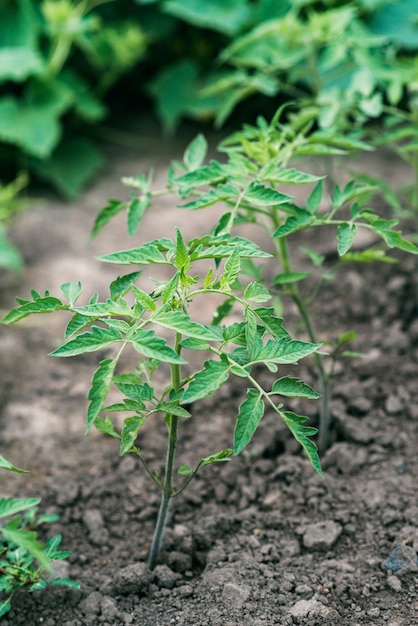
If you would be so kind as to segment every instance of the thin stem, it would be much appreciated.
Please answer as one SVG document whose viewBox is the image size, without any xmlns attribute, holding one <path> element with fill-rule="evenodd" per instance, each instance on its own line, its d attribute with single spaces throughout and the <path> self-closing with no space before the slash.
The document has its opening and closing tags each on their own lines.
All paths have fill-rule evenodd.
<svg viewBox="0 0 418 626">
<path fill-rule="evenodd" d="M 315 352 L 313 357 L 318 374 L 321 390 L 321 399 L 319 417 L 319 427 L 318 444 L 319 452 L 322 453 L 327 449 L 328 444 L 331 415 L 331 407 L 330 409 L 331 395 L 330 375 L 325 369 L 322 356 Z M 306 304 L 302 297 L 296 284 L 289 283 L 287 290 L 298 310 L 309 338 L 312 343 L 318 343 L 317 336 Z M 275 239 L 279 258 L 281 259 L 283 270 L 286 273 L 291 273 L 290 257 L 286 238 L 281 238 Z M 279 225 L 277 218 L 272 220 L 276 229 Z"/>
<path fill-rule="evenodd" d="M 162 548 L 166 524 L 170 508 L 172 498 L 175 494 L 173 487 L 173 469 L 177 439 L 178 421 L 178 417 L 168 413 L 166 420 L 168 431 L 168 444 L 166 457 L 165 470 L 160 507 L 148 558 L 148 567 L 152 570 L 155 568 L 158 556 Z M 171 364 L 171 369 L 172 389 L 177 390 L 181 387 L 180 368 L 178 364 Z M 175 349 L 178 355 L 181 351 L 181 334 L 176 333 Z"/>
</svg>

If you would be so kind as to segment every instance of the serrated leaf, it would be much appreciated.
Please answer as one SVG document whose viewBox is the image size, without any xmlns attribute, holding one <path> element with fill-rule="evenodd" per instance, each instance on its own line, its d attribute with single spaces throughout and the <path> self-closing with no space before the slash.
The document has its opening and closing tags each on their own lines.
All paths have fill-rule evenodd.
<svg viewBox="0 0 418 626">
<path fill-rule="evenodd" d="M 180 418 L 186 419 L 191 417 L 191 414 L 187 410 L 180 406 L 179 406 L 177 402 L 161 402 L 155 407 L 155 411 L 159 411 L 167 414 L 174 415 Z"/>
<path fill-rule="evenodd" d="M 1 602 L 0 603 L 0 617 L 4 616 L 11 608 L 11 605 L 10 598 L 7 598 Z"/>
<path fill-rule="evenodd" d="M 135 441 L 138 435 L 138 433 L 147 418 L 144 414 L 139 416 L 133 416 L 128 418 L 124 420 L 124 426 L 121 433 L 121 439 L 119 455 L 122 456 L 130 451 L 134 448 Z"/>
<path fill-rule="evenodd" d="M 80 281 L 77 283 L 73 283 L 69 282 L 62 285 L 59 287 L 65 296 L 69 301 L 70 306 L 73 307 L 80 295 L 82 290 L 82 286 Z"/>
<path fill-rule="evenodd" d="M 142 273 L 142 271 L 134 272 L 118 277 L 111 282 L 109 290 L 111 299 L 115 301 L 120 297 L 125 295 L 129 291 L 131 287 L 136 281 Z"/>
<path fill-rule="evenodd" d="M 154 264 L 167 264 L 169 263 L 163 253 L 163 252 L 170 251 L 174 253 L 175 245 L 173 241 L 169 239 L 164 238 L 157 240 L 146 243 L 139 247 L 121 251 L 102 256 L 97 257 L 98 260 L 111 263 L 120 264 L 137 264 L 141 265 Z"/>
<path fill-rule="evenodd" d="M 258 303 L 266 302 L 271 299 L 271 295 L 267 289 L 259 282 L 250 282 L 244 292 L 243 298 L 246 300 Z"/>
<path fill-rule="evenodd" d="M 59 299 L 51 296 L 40 297 L 32 302 L 27 302 L 11 310 L 0 322 L 4 324 L 12 324 L 26 317 L 31 314 L 49 313 L 61 310 L 67 310 L 69 305 L 63 305 Z"/>
<path fill-rule="evenodd" d="M 91 331 L 83 333 L 68 341 L 50 354 L 50 356 L 55 356 L 66 357 L 75 356 L 109 347 L 115 343 L 123 340 L 122 334 L 118 331 L 111 328 L 107 329 L 96 326 L 92 326 Z"/>
<path fill-rule="evenodd" d="M 233 197 L 237 196 L 239 192 L 237 188 L 230 184 L 219 184 L 216 188 L 212 189 L 205 193 L 203 193 L 195 200 L 179 206 L 179 208 L 190 210 L 197 210 L 211 206 L 220 202 L 226 201 Z"/>
<path fill-rule="evenodd" d="M 49 579 L 45 581 L 47 585 L 62 586 L 70 588 L 76 590 L 80 589 L 80 583 L 76 581 L 74 581 L 68 578 L 64 578 L 58 577 L 60 578 L 54 578 L 49 580 Z"/>
<path fill-rule="evenodd" d="M 315 186 L 308 198 L 306 207 L 308 211 L 311 215 L 315 214 L 318 210 L 322 201 L 323 191 L 323 183 L 321 179 Z"/>
<path fill-rule="evenodd" d="M 110 386 L 112 382 L 113 375 L 116 365 L 116 359 L 106 359 L 101 361 L 97 369 L 93 375 L 90 389 L 88 395 L 89 404 L 87 414 L 86 433 L 88 433 L 95 422 L 101 411 L 105 400 L 109 392 Z"/>
<path fill-rule="evenodd" d="M 207 141 L 203 134 L 199 133 L 194 139 L 187 147 L 185 151 L 183 159 L 186 166 L 189 171 L 195 170 L 201 167 L 205 159 L 207 153 L 208 145 Z"/>
<path fill-rule="evenodd" d="M 83 316 L 87 316 L 95 318 L 102 318 L 109 315 L 134 317 L 134 314 L 131 307 L 120 297 L 116 302 L 108 298 L 105 302 L 91 304 L 75 308 L 74 311 Z"/>
<path fill-rule="evenodd" d="M 92 319 L 90 316 L 86 316 L 76 313 L 75 313 L 67 325 L 65 332 L 65 339 L 79 332 L 84 328 L 88 327 L 92 323 Z"/>
<path fill-rule="evenodd" d="M 161 296 L 162 304 L 165 305 L 171 301 L 175 295 L 180 281 L 180 276 L 179 272 L 176 272 L 171 279 L 167 282 L 162 291 Z"/>
<path fill-rule="evenodd" d="M 343 223 L 338 226 L 337 233 L 337 247 L 339 256 L 344 256 L 348 252 L 352 245 L 357 231 L 357 228 L 355 224 Z"/>
<path fill-rule="evenodd" d="M 275 381 L 272 387 L 271 393 L 282 395 L 288 397 L 295 397 L 312 399 L 316 399 L 320 397 L 320 395 L 308 385 L 296 377 L 285 376 Z"/>
<path fill-rule="evenodd" d="M 297 282 L 306 278 L 310 276 L 310 272 L 291 272 L 279 274 L 273 278 L 273 285 L 278 285 L 291 284 Z"/>
<path fill-rule="evenodd" d="M 315 218 L 307 211 L 299 210 L 297 215 L 293 215 L 287 218 L 286 222 L 275 231 L 272 238 L 284 237 L 288 236 L 293 233 L 308 227 L 314 222 Z"/>
<path fill-rule="evenodd" d="M 129 236 L 133 236 L 136 232 L 140 224 L 145 211 L 151 206 L 151 193 L 144 193 L 140 198 L 136 198 L 131 201 L 128 205 L 127 216 L 127 227 Z"/>
<path fill-rule="evenodd" d="M 287 340 L 285 337 L 276 341 L 271 339 L 267 341 L 267 343 L 261 347 L 259 353 L 256 358 L 253 355 L 252 362 L 258 362 L 265 363 L 269 362 L 279 364 L 286 364 L 297 363 L 299 359 L 306 357 L 319 349 L 322 344 L 318 344 L 296 340 Z"/>
<path fill-rule="evenodd" d="M 233 251 L 225 263 L 224 272 L 222 276 L 220 281 L 221 289 L 224 289 L 228 287 L 231 287 L 238 277 L 240 272 L 240 254 L 237 248 L 233 250 Z"/>
<path fill-rule="evenodd" d="M 257 390 L 251 388 L 247 390 L 246 400 L 240 405 L 234 433 L 234 455 L 237 455 L 247 446 L 255 432 L 264 414 L 264 402 L 260 394 Z"/>
<path fill-rule="evenodd" d="M 155 336 L 153 331 L 149 330 L 140 330 L 130 337 L 130 339 L 134 348 L 143 355 L 147 357 L 156 359 L 162 362 L 177 364 L 186 364 L 187 362 L 177 354 L 173 348 L 168 345 L 164 339 Z"/>
<path fill-rule="evenodd" d="M 181 233 L 179 229 L 176 229 L 177 238 L 176 241 L 176 247 L 175 251 L 174 258 L 175 267 L 180 271 L 187 272 L 190 267 L 190 257 L 185 244 Z"/>
<path fill-rule="evenodd" d="M 268 333 L 272 335 L 276 340 L 282 338 L 290 339 L 289 333 L 284 329 L 283 324 L 283 318 L 276 317 L 274 308 L 269 308 L 261 307 L 253 310 Z"/>
<path fill-rule="evenodd" d="M 245 342 L 248 349 L 251 352 L 252 347 L 257 338 L 257 321 L 256 317 L 254 313 L 250 308 L 246 307 L 244 313 L 246 321 L 245 328 Z"/>
<path fill-rule="evenodd" d="M 325 177 L 321 176 L 318 176 L 305 173 L 292 168 L 278 167 L 273 161 L 264 167 L 259 173 L 260 180 L 265 180 L 269 182 L 279 184 L 283 183 L 292 184 L 308 184 L 316 182 Z"/>
<path fill-rule="evenodd" d="M 227 167 L 220 164 L 212 159 L 209 166 L 200 167 L 186 174 L 175 179 L 175 182 L 181 186 L 191 188 L 206 185 L 214 185 L 223 181 L 228 178 L 228 171 Z"/>
<path fill-rule="evenodd" d="M 29 498 L 17 499 L 2 497 L 0 500 L 0 518 L 2 518 L 16 514 L 33 507 L 40 503 L 40 498 Z"/>
<path fill-rule="evenodd" d="M 300 416 L 290 411 L 286 411 L 281 414 L 284 421 L 292 433 L 294 437 L 303 448 L 309 460 L 314 468 L 321 477 L 323 475 L 320 461 L 315 443 L 308 438 L 318 433 L 316 428 L 304 426 L 304 423 L 308 421 L 307 417 Z"/>
<path fill-rule="evenodd" d="M 141 289 L 134 285 L 132 287 L 132 291 L 135 297 L 136 302 L 146 311 L 155 311 L 157 307 L 155 300 L 151 296 Z"/>
<path fill-rule="evenodd" d="M 181 346 L 186 349 L 193 350 L 207 350 L 210 348 L 210 344 L 203 340 L 192 338 L 187 338 L 181 341 Z"/>
<path fill-rule="evenodd" d="M 183 404 L 188 404 L 211 395 L 215 391 L 225 383 L 228 378 L 230 366 L 227 360 L 216 361 L 209 360 L 204 363 L 204 368 L 194 374 L 183 396 L 182 401 Z"/>
<path fill-rule="evenodd" d="M 267 187 L 254 181 L 253 180 L 244 192 L 244 198 L 260 206 L 274 206 L 289 202 L 293 199 L 291 196 L 281 193 L 270 187 Z"/>
<path fill-rule="evenodd" d="M 95 219 L 91 234 L 91 238 L 94 238 L 111 219 L 118 214 L 128 206 L 127 202 L 123 202 L 116 200 L 112 199 L 109 200 L 107 205 L 100 210 Z"/>
<path fill-rule="evenodd" d="M 156 313 L 151 316 L 151 320 L 155 323 L 188 337 L 209 341 L 222 341 L 222 333 L 217 326 L 206 326 L 194 321 L 191 321 L 189 315 L 177 311 L 173 311 L 166 308 L 161 308 Z"/>
<path fill-rule="evenodd" d="M 106 419 L 96 418 L 94 424 L 95 428 L 101 433 L 121 440 L 121 435 L 116 431 L 110 416 L 106 416 Z"/>
</svg>

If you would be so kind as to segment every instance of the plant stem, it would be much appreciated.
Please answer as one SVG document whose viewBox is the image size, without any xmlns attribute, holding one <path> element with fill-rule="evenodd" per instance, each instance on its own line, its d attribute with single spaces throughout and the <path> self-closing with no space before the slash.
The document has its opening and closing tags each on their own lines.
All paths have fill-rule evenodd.
<svg viewBox="0 0 418 626">
<path fill-rule="evenodd" d="M 172 498 L 174 494 L 173 483 L 173 469 L 177 439 L 178 422 L 179 418 L 171 414 L 167 414 L 166 420 L 168 431 L 168 442 L 166 458 L 164 480 L 163 484 L 161 501 L 156 525 L 148 557 L 148 566 L 151 571 L 155 568 L 158 556 L 162 548 L 166 525 Z M 181 387 L 180 368 L 179 364 L 171 364 L 171 372 L 172 386 L 173 390 L 177 390 Z M 181 350 L 181 336 L 178 332 L 176 335 L 175 349 L 178 355 Z"/>
<path fill-rule="evenodd" d="M 319 415 L 319 421 L 318 448 L 320 453 L 324 453 L 327 449 L 329 441 L 329 433 L 331 417 L 331 378 L 324 366 L 322 356 L 314 352 L 313 356 L 318 375 L 321 391 L 321 399 Z M 288 294 L 290 295 L 298 310 L 309 338 L 312 343 L 319 343 L 308 310 L 296 284 L 291 282 L 287 287 Z M 287 242 L 286 238 L 279 238 L 276 242 L 278 255 L 281 260 L 284 273 L 291 273 L 291 268 Z M 275 224 L 276 229 L 279 224 Z"/>
</svg>

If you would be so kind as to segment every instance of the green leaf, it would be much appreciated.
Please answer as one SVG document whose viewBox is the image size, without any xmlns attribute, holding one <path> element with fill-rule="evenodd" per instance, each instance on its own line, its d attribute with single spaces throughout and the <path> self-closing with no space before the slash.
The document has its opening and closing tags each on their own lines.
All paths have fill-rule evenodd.
<svg viewBox="0 0 418 626">
<path fill-rule="evenodd" d="M 180 418 L 186 419 L 191 417 L 191 414 L 187 410 L 182 407 L 177 404 L 179 403 L 172 401 L 174 402 L 161 402 L 155 407 L 155 411 L 157 411 L 171 415 L 174 415 Z"/>
<path fill-rule="evenodd" d="M 303 424 L 310 420 L 307 417 L 301 416 L 289 411 L 281 413 L 282 418 L 292 433 L 295 438 L 302 447 L 315 470 L 321 476 L 323 475 L 316 445 L 309 438 L 317 433 L 317 429 L 312 427 L 308 427 Z"/>
<path fill-rule="evenodd" d="M 227 381 L 230 365 L 226 359 L 219 361 L 209 360 L 204 363 L 204 368 L 194 374 L 182 398 L 182 403 L 187 404 L 209 396 Z"/>
<path fill-rule="evenodd" d="M 1 602 L 0 603 L 0 617 L 4 616 L 11 608 L 11 605 L 10 598 L 7 598 Z"/>
<path fill-rule="evenodd" d="M 213 0 L 209 3 L 205 0 L 190 0 L 186 3 L 182 0 L 167 0 L 164 4 L 164 11 L 169 14 L 185 22 L 201 28 L 209 28 L 231 37 L 238 34 L 249 21 L 251 15 L 250 8 L 247 3 L 240 0 Z"/>
<path fill-rule="evenodd" d="M 95 422 L 101 411 L 105 400 L 108 395 L 117 361 L 116 359 L 105 359 L 100 362 L 99 366 L 93 375 L 91 387 L 88 394 L 89 405 L 87 412 L 87 416 L 86 433 L 88 433 Z"/>
<path fill-rule="evenodd" d="M 246 288 L 243 296 L 244 300 L 249 301 L 260 303 L 265 302 L 271 299 L 271 295 L 267 289 L 259 282 L 250 282 Z"/>
<path fill-rule="evenodd" d="M 291 284 L 297 282 L 306 278 L 310 276 L 310 272 L 291 272 L 279 274 L 273 278 L 273 285 L 278 285 Z"/>
<path fill-rule="evenodd" d="M 124 426 L 122 430 L 121 437 L 120 450 L 119 454 L 122 456 L 127 453 L 131 451 L 134 447 L 135 441 L 138 435 L 138 433 L 147 418 L 144 414 L 139 416 L 133 416 L 128 418 L 124 420 Z"/>
<path fill-rule="evenodd" d="M 131 288 L 142 273 L 142 271 L 130 273 L 122 276 L 117 277 L 110 285 L 110 295 L 112 300 L 115 301 L 119 299 L 119 297 L 124 296 Z"/>
<path fill-rule="evenodd" d="M 206 326 L 194 321 L 191 321 L 189 315 L 177 311 L 173 311 L 166 308 L 162 308 L 152 315 L 151 320 L 155 323 L 188 337 L 209 341 L 222 341 L 222 334 L 220 330 L 217 326 Z"/>
<path fill-rule="evenodd" d="M 24 549 L 37 559 L 42 567 L 50 571 L 52 570 L 48 557 L 42 544 L 37 539 L 37 535 L 35 531 L 14 527 L 13 523 L 9 522 L 10 523 L 0 529 L 0 530 L 5 540 L 9 543 Z"/>
<path fill-rule="evenodd" d="M 31 498 L 17 499 L 2 497 L 0 500 L 0 518 L 2 518 L 16 514 L 33 507 L 40 503 L 40 498 Z"/>
<path fill-rule="evenodd" d="M 208 147 L 207 141 L 203 134 L 199 133 L 195 138 L 187 147 L 185 151 L 183 160 L 188 170 L 191 171 L 198 169 L 202 166 L 206 156 Z"/>
<path fill-rule="evenodd" d="M 30 76 L 39 75 L 44 69 L 44 62 L 40 54 L 35 50 L 25 46 L 14 46 L 12 47 L 3 47 L 0 50 L 0 81 L 3 82 L 9 80 L 16 82 L 22 82 Z"/>
<path fill-rule="evenodd" d="M 352 245 L 354 240 L 357 229 L 355 224 L 344 223 L 339 225 L 337 230 L 337 234 L 338 252 L 339 256 L 344 256 L 348 252 Z"/>
<path fill-rule="evenodd" d="M 185 244 L 181 232 L 177 227 L 176 231 L 177 237 L 176 242 L 176 246 L 174 258 L 175 267 L 180 271 L 187 272 L 190 267 L 190 257 Z"/>
<path fill-rule="evenodd" d="M 180 475 L 184 476 L 189 475 L 193 473 L 193 470 L 187 465 L 182 465 L 178 468 L 177 473 Z"/>
<path fill-rule="evenodd" d="M 197 210 L 211 206 L 220 202 L 226 201 L 237 196 L 239 191 L 236 187 L 230 184 L 219 184 L 215 189 L 211 189 L 206 193 L 201 194 L 196 200 L 179 206 L 179 208 L 190 210 Z"/>
<path fill-rule="evenodd" d="M 262 206 L 274 206 L 286 203 L 292 200 L 292 197 L 281 193 L 270 187 L 266 187 L 258 182 L 252 181 L 245 191 L 244 198 L 257 205 Z"/>
<path fill-rule="evenodd" d="M 288 364 L 297 363 L 299 359 L 306 357 L 319 349 L 322 344 L 318 344 L 296 340 L 289 340 L 283 337 L 277 341 L 271 339 L 264 345 L 260 344 L 259 352 L 256 356 L 253 352 L 252 358 L 252 362 L 258 362 L 265 363 L 270 362 L 278 364 Z"/>
<path fill-rule="evenodd" d="M 162 238 L 163 239 L 156 240 L 146 243 L 139 247 L 114 253 L 107 255 L 96 257 L 101 261 L 119 264 L 137 264 L 141 265 L 154 264 L 169 264 L 164 255 L 163 252 L 170 251 L 174 252 L 175 248 L 174 242 L 170 239 Z"/>
<path fill-rule="evenodd" d="M 8 239 L 3 229 L 4 228 L 0 228 L 0 268 L 9 269 L 17 274 L 22 270 L 23 264 L 22 257 L 19 251 Z"/>
<path fill-rule="evenodd" d="M 127 219 L 128 232 L 129 236 L 133 236 L 136 232 L 141 222 L 144 213 L 151 205 L 151 193 L 146 193 L 139 198 L 135 198 L 128 204 Z"/>
<path fill-rule="evenodd" d="M 146 311 L 155 311 L 157 307 L 155 300 L 151 296 L 141 289 L 133 285 L 132 287 L 132 291 L 135 297 L 135 301 Z"/>
<path fill-rule="evenodd" d="M 255 313 L 248 307 L 246 307 L 244 313 L 246 321 L 245 328 L 245 342 L 250 352 L 253 345 L 257 338 L 257 319 Z"/>
<path fill-rule="evenodd" d="M 274 308 L 269 308 L 261 307 L 253 310 L 255 314 L 256 314 L 266 331 L 270 334 L 276 339 L 283 338 L 290 339 L 290 335 L 283 327 L 283 318 L 277 317 L 275 314 Z"/>
<path fill-rule="evenodd" d="M 101 433 L 121 440 L 121 436 L 115 429 L 110 416 L 106 416 L 106 419 L 96 418 L 94 424 L 95 428 Z"/>
<path fill-rule="evenodd" d="M 275 381 L 272 387 L 271 393 L 282 395 L 288 397 L 295 397 L 312 399 L 316 399 L 321 396 L 308 385 L 296 377 L 285 376 Z"/>
<path fill-rule="evenodd" d="M 127 207 L 127 203 L 116 200 L 111 199 L 106 206 L 101 209 L 95 219 L 91 234 L 91 237 L 94 238 L 111 219 Z"/>
<path fill-rule="evenodd" d="M 27 472 L 29 471 L 18 468 L 11 463 L 1 455 L 0 456 L 0 469 L 4 469 L 18 473 L 29 473 Z"/>
<path fill-rule="evenodd" d="M 293 169 L 289 169 L 285 167 L 277 167 L 274 161 L 264 167 L 259 173 L 260 180 L 265 180 L 271 183 L 280 184 L 284 183 L 289 184 L 310 184 L 319 181 L 325 177 L 321 176 L 317 176 L 309 174 Z"/>
<path fill-rule="evenodd" d="M 204 185 L 214 185 L 223 182 L 227 179 L 229 173 L 227 168 L 216 161 L 212 160 L 208 166 L 201 167 L 175 179 L 175 182 L 182 187 L 190 188 L 190 189 Z"/>
<path fill-rule="evenodd" d="M 220 284 L 222 289 L 226 289 L 231 288 L 234 283 L 238 277 L 240 272 L 240 253 L 238 248 L 235 248 L 225 263 L 224 272 L 221 278 Z"/>
<path fill-rule="evenodd" d="M 54 312 L 60 310 L 67 310 L 68 306 L 63 304 L 58 298 L 48 296 L 44 297 L 38 297 L 32 302 L 27 302 L 11 310 L 1 321 L 1 323 L 8 324 L 14 323 L 26 317 L 31 314 L 46 313 Z"/>
<path fill-rule="evenodd" d="M 307 211 L 299 210 L 297 215 L 290 216 L 283 225 L 278 228 L 273 235 L 274 238 L 280 237 L 284 237 L 288 236 L 293 233 L 308 227 L 314 222 L 315 218 Z"/>
<path fill-rule="evenodd" d="M 68 341 L 50 354 L 50 356 L 55 356 L 66 357 L 75 356 L 109 347 L 115 343 L 123 340 L 122 334 L 118 331 L 111 328 L 107 329 L 96 326 L 92 326 L 91 331 L 83 333 Z"/>
<path fill-rule="evenodd" d="M 323 184 L 321 179 L 316 185 L 309 196 L 307 200 L 307 209 L 310 214 L 314 215 L 318 210 L 322 201 L 323 191 Z"/>
<path fill-rule="evenodd" d="M 261 395 L 257 390 L 251 388 L 247 390 L 246 400 L 240 405 L 234 433 L 234 454 L 237 455 L 247 446 L 255 432 L 264 414 L 264 402 Z"/>
<path fill-rule="evenodd" d="M 200 469 L 205 466 L 218 462 L 225 462 L 229 460 L 233 454 L 233 450 L 228 448 L 209 456 L 202 458 L 197 467 L 196 471 Z"/>
<path fill-rule="evenodd" d="M 73 307 L 80 295 L 82 290 L 82 286 L 80 281 L 76 282 L 78 283 L 73 283 L 69 282 L 62 285 L 59 287 L 65 296 L 69 301 L 70 306 Z"/>
<path fill-rule="evenodd" d="M 153 358 L 163 362 L 177 364 L 186 364 L 187 362 L 177 354 L 173 348 L 168 345 L 164 339 L 154 336 L 154 331 L 150 330 L 139 330 L 129 338 L 136 350 L 148 358 Z"/>
</svg>

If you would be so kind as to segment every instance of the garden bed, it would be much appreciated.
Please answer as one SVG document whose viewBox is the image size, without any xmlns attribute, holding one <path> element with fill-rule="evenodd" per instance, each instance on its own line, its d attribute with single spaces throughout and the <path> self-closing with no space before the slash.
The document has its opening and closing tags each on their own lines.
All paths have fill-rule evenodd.
<svg viewBox="0 0 418 626">
<path fill-rule="evenodd" d="M 120 458 L 114 441 L 95 432 L 84 438 L 86 398 L 98 356 L 94 354 L 73 359 L 54 359 L 47 356 L 61 341 L 65 320 L 58 316 L 28 318 L 20 327 L 0 327 L 1 398 L 1 451 L 18 466 L 31 470 L 30 476 L 2 475 L 2 494 L 18 497 L 42 497 L 42 508 L 61 517 L 47 532 L 63 534 L 62 546 L 73 554 L 56 569 L 81 583 L 80 591 L 53 589 L 15 596 L 13 608 L 1 621 L 6 626 L 88 626 L 249 625 L 326 624 L 412 626 L 418 623 L 418 507 L 416 486 L 418 482 L 418 320 L 415 302 L 415 257 L 397 254 L 398 264 L 345 265 L 337 281 L 329 282 L 315 307 L 319 335 L 325 339 L 352 328 L 358 335 L 353 347 L 365 356 L 340 363 L 334 382 L 332 446 L 323 459 L 324 479 L 317 476 L 278 417 L 267 413 L 247 451 L 224 466 L 206 468 L 174 503 L 160 563 L 150 576 L 143 572 L 160 498 L 133 456 Z M 13 239 L 23 252 L 27 265 L 21 284 L 9 284 L 1 291 L 1 309 L 13 307 L 15 294 L 26 296 L 29 288 L 54 290 L 63 282 L 82 280 L 87 295 L 97 291 L 102 295 L 117 269 L 92 260 L 92 256 L 136 245 L 127 241 L 122 217 L 90 244 L 89 235 L 96 212 L 109 198 L 124 194 L 119 178 L 155 167 L 163 178 L 166 156 L 138 157 L 116 153 L 103 177 L 79 202 L 67 206 L 53 200 L 38 202 L 38 208 L 22 215 L 14 228 Z M 230 446 L 237 408 L 243 394 L 238 377 L 216 400 L 205 400 L 197 417 L 185 423 L 178 454 L 182 462 L 191 463 L 211 452 L 207 443 L 213 439 L 217 449 Z M 180 213 L 165 199 L 145 216 L 139 239 L 146 242 L 158 235 L 172 236 L 177 225 L 189 236 L 206 233 L 208 213 Z M 147 427 L 140 439 L 154 468 L 163 461 L 164 430 Z M 366 158 L 370 171 L 405 180 L 403 167 L 380 155 Z M 296 374 L 315 387 L 314 375 L 306 359 L 299 366 Z M 315 422 L 315 401 L 303 404 L 300 400 L 292 403 L 292 410 L 306 412 Z M 332 260 L 335 242 L 324 240 L 321 250 Z M 285 327 L 293 333 L 292 316 L 285 317 Z"/>
</svg>

